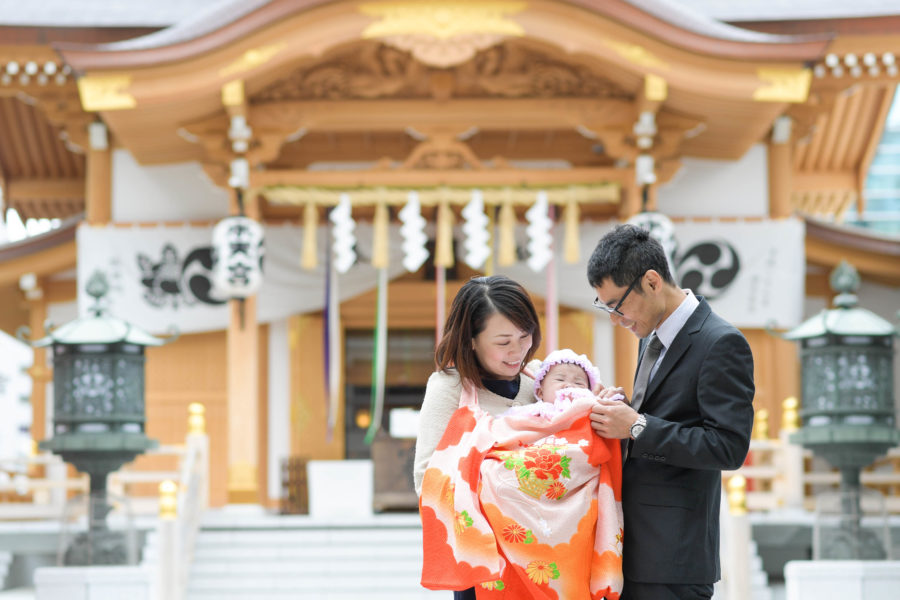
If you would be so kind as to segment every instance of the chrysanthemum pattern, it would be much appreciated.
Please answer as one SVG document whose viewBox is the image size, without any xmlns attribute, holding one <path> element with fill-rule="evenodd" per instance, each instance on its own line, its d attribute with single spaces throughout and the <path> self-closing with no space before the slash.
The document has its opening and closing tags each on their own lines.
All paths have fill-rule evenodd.
<svg viewBox="0 0 900 600">
<path fill-rule="evenodd" d="M 560 573 L 555 562 L 550 562 L 539 560 L 530 562 L 526 567 L 526 573 L 531 581 L 538 585 L 546 584 L 552 579 L 559 579 Z"/>
</svg>

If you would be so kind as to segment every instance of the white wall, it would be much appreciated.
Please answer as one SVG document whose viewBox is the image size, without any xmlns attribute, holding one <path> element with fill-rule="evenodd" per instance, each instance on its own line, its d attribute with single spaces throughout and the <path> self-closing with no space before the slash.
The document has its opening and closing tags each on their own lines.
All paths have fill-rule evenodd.
<svg viewBox="0 0 900 600">
<path fill-rule="evenodd" d="M 27 454 L 30 449 L 31 406 L 27 400 L 31 393 L 31 379 L 25 370 L 31 366 L 33 361 L 33 351 L 30 347 L 0 330 L 0 406 L 0 458 L 4 459 Z"/>
<path fill-rule="evenodd" d="M 670 217 L 768 217 L 767 148 L 763 145 L 755 145 L 738 161 L 727 161 L 685 158 L 681 169 L 671 181 L 660 186 L 658 192 L 658 210 Z"/>
<path fill-rule="evenodd" d="M 217 220 L 228 215 L 228 193 L 212 183 L 198 163 L 183 163 L 168 165 L 146 166 L 139 165 L 127 150 L 117 150 L 113 152 L 112 219 L 116 222 L 155 222 L 179 220 Z"/>
<path fill-rule="evenodd" d="M 270 323 L 268 337 L 268 433 L 268 498 L 277 499 L 282 497 L 281 478 L 281 462 L 290 455 L 290 357 L 288 320 L 282 319 Z"/>
</svg>

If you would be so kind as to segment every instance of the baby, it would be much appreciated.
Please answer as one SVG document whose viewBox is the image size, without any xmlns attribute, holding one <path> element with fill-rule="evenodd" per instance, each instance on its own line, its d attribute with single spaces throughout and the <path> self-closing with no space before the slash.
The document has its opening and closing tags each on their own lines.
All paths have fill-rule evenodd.
<svg viewBox="0 0 900 600">
<path fill-rule="evenodd" d="M 601 384 L 599 372 L 584 354 L 578 355 L 570 349 L 561 349 L 552 352 L 543 360 L 535 374 L 535 395 L 539 402 L 529 405 L 512 407 L 502 414 L 520 416 L 525 415 L 540 416 L 551 418 L 572 406 L 573 400 L 579 397 L 593 398 L 595 389 Z"/>
</svg>

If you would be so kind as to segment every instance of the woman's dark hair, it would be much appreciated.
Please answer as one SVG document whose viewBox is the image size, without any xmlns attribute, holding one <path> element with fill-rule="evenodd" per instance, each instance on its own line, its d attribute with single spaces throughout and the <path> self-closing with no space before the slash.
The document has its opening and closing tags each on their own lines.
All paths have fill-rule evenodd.
<svg viewBox="0 0 900 600">
<path fill-rule="evenodd" d="M 651 269 L 656 271 L 667 284 L 675 285 L 665 252 L 660 242 L 651 236 L 648 231 L 631 224 L 623 224 L 617 226 L 601 238 L 588 262 L 587 273 L 590 287 L 601 287 L 604 280 L 609 277 L 616 286 L 626 286 Z M 634 289 L 639 294 L 643 293 L 641 285 Z"/>
<path fill-rule="evenodd" d="M 504 316 L 516 327 L 532 335 L 532 345 L 523 361 L 523 366 L 532 359 L 541 342 L 540 326 L 535 308 L 528 294 L 520 284 L 504 276 L 474 277 L 462 286 L 453 301 L 444 328 L 442 338 L 435 351 L 435 363 L 438 370 L 445 370 L 455 366 L 462 382 L 482 388 L 482 378 L 487 374 L 480 364 L 472 347 L 472 341 L 485 327 L 486 322 L 491 315 L 498 313 Z"/>
</svg>

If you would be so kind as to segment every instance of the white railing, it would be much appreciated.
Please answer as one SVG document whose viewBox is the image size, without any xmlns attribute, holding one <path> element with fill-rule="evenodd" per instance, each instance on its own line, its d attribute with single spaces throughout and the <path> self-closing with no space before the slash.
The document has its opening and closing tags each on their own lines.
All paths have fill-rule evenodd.
<svg viewBox="0 0 900 600">
<path fill-rule="evenodd" d="M 77 473 L 70 476 L 70 470 L 58 455 L 45 452 L 37 454 L 6 459 L 0 458 L 0 521 L 54 519 L 63 518 L 70 492 L 86 494 L 90 488 L 87 474 Z M 180 479 L 179 471 L 148 471 L 127 465 L 118 471 L 108 474 L 107 488 L 113 508 L 112 515 L 125 510 L 130 514 L 147 516 L 156 514 L 158 509 L 158 495 L 138 496 L 131 493 L 130 486 L 141 483 L 160 483 L 167 480 Z M 186 452 L 185 445 L 163 445 L 145 453 L 154 456 L 175 456 L 183 463 Z M 119 506 L 119 499 L 127 499 L 127 506 Z"/>
<path fill-rule="evenodd" d="M 746 464 L 735 471 L 725 471 L 722 476 L 726 481 L 735 475 L 742 475 L 746 481 L 746 506 L 749 511 L 765 511 L 781 509 L 793 509 L 814 510 L 817 493 L 826 488 L 838 488 L 841 476 L 838 470 L 826 466 L 816 468 L 812 466 L 813 452 L 791 442 L 789 438 L 798 425 L 797 410 L 798 404 L 795 398 L 789 398 L 784 401 L 783 420 L 784 426 L 778 438 L 769 438 L 767 434 L 767 412 L 762 410 L 757 412 L 757 429 L 750 443 L 750 450 Z M 887 513 L 900 514 L 900 454 L 900 447 L 894 447 L 887 452 L 885 457 L 863 470 L 861 474 L 861 484 L 883 492 Z"/>
<path fill-rule="evenodd" d="M 191 404 L 191 432 L 187 437 L 184 456 L 177 481 L 166 481 L 160 484 L 157 562 L 157 577 L 154 598 L 158 600 L 183 600 L 186 594 L 188 573 L 193 559 L 195 540 L 199 529 L 201 516 L 208 505 L 209 455 L 209 441 L 204 429 L 203 405 Z"/>
<path fill-rule="evenodd" d="M 43 453 L 7 459 L 0 459 L 0 493 L 6 501 L 0 502 L 0 521 L 19 520 L 56 519 L 62 517 L 69 491 L 86 493 L 90 485 L 87 475 L 68 476 L 68 467 L 59 456 L 49 453 Z"/>
<path fill-rule="evenodd" d="M 749 511 L 766 511 L 780 509 L 796 509 L 815 510 L 815 493 L 825 487 L 839 487 L 841 474 L 835 469 L 810 471 L 805 466 L 813 456 L 812 452 L 787 440 L 789 433 L 783 432 L 781 439 L 751 441 L 749 463 L 736 470 L 723 472 L 723 476 L 726 480 L 735 475 L 743 475 L 748 482 L 746 503 Z M 886 488 L 900 488 L 900 472 L 896 465 L 900 464 L 900 448 L 892 448 L 881 462 L 895 465 L 887 470 L 863 470 L 860 477 L 862 485 L 875 489 Z M 900 513 L 900 495 L 883 491 L 886 511 L 895 514 Z"/>
</svg>

